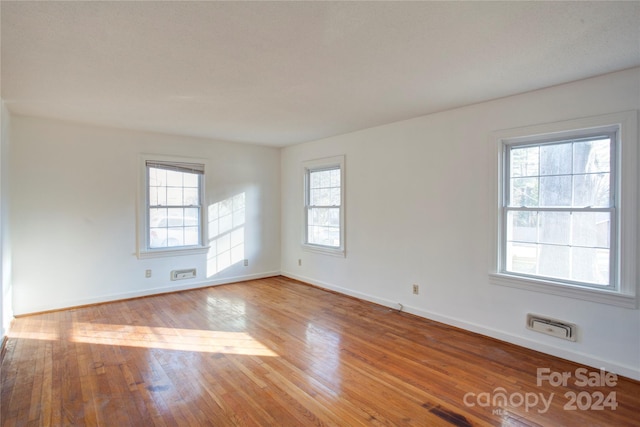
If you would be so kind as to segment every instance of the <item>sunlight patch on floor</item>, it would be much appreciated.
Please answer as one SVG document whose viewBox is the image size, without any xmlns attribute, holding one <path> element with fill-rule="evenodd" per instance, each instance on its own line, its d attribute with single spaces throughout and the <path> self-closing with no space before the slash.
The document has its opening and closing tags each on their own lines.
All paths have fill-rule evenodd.
<svg viewBox="0 0 640 427">
<path fill-rule="evenodd" d="M 72 322 L 71 327 L 67 329 L 56 322 L 35 322 L 32 328 L 24 327 L 10 333 L 8 337 L 18 339 L 57 340 L 64 339 L 71 342 L 123 346 L 184 351 L 277 357 L 277 354 L 245 332 L 234 332 L 158 327 L 79 322 Z"/>
<path fill-rule="evenodd" d="M 156 327 L 74 322 L 69 335 L 72 342 L 140 347 L 147 348 L 187 351 L 260 356 L 279 356 L 246 332 L 232 332 Z"/>
</svg>

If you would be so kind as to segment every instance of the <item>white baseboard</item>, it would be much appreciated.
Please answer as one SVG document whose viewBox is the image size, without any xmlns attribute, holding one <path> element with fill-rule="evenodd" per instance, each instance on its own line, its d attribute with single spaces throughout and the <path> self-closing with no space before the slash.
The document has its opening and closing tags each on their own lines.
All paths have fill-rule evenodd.
<svg viewBox="0 0 640 427">
<path fill-rule="evenodd" d="M 66 301 L 57 304 L 36 306 L 31 307 L 27 310 L 14 314 L 18 316 L 76 307 L 103 303 L 161 294 L 220 285 L 240 282 L 276 276 L 280 275 L 279 271 L 268 272 L 237 276 L 211 280 L 206 280 L 195 282 L 187 281 L 188 283 L 177 282 L 170 286 L 153 288 L 136 291 L 117 294 L 104 295 L 99 297 Z"/>
<path fill-rule="evenodd" d="M 403 305 L 402 310 L 408 313 L 493 338 L 506 342 L 578 363 L 598 369 L 603 368 L 608 371 L 636 380 L 640 380 L 640 372 L 637 368 L 607 361 L 582 353 L 568 350 L 543 343 L 477 324 L 455 318 L 431 311 L 421 309 L 407 305 Z M 283 271 L 281 275 L 323 288 L 395 309 L 400 309 L 399 303 L 354 291 L 335 285 L 292 273 Z"/>
</svg>

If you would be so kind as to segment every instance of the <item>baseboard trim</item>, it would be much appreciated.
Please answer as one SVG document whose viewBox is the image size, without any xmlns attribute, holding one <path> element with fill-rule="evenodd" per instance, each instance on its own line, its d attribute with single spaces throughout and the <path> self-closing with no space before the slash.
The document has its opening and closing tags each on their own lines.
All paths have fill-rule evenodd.
<svg viewBox="0 0 640 427">
<path fill-rule="evenodd" d="M 598 369 L 603 369 L 640 382 L 640 369 L 633 367 L 607 361 L 582 353 L 570 351 L 544 343 L 532 340 L 481 325 L 458 319 L 435 312 L 421 309 L 407 305 L 402 305 L 403 311 L 417 316 L 462 329 L 498 340 L 567 360 Z M 280 275 L 332 291 L 395 309 L 401 308 L 397 302 L 392 301 L 367 294 L 351 290 L 325 282 L 288 272 L 282 271 Z"/>
<path fill-rule="evenodd" d="M 69 301 L 63 303 L 50 306 L 37 306 L 25 311 L 13 314 L 15 317 L 19 317 L 69 309 L 78 308 L 107 303 L 134 299 L 189 290 L 242 282 L 281 275 L 279 271 L 272 271 L 247 275 L 229 277 L 215 280 L 207 280 L 182 284 L 173 284 L 170 286 L 154 288 L 139 291 L 108 295 L 92 298 Z"/>
</svg>

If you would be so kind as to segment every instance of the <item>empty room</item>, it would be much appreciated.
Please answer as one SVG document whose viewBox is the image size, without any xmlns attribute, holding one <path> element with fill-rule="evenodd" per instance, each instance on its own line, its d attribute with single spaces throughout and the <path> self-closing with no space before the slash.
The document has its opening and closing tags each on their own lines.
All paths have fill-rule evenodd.
<svg viewBox="0 0 640 427">
<path fill-rule="evenodd" d="M 132 1 L 4 1 L 0 1 L 0 311 L 2 342 L 0 357 L 0 424 L 4 426 L 639 426 L 640 405 L 639 215 L 640 2 Z"/>
</svg>

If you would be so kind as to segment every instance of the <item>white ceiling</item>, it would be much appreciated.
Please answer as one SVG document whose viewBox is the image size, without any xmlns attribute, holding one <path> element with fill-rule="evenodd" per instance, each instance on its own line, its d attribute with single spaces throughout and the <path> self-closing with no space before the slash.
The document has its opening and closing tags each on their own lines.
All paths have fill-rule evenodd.
<svg viewBox="0 0 640 427">
<path fill-rule="evenodd" d="M 11 112 L 87 123 L 280 146 L 299 143 L 628 68 L 640 65 L 640 2 L 170 2 L 55 2 L 1 1 L 1 96 Z"/>
</svg>

